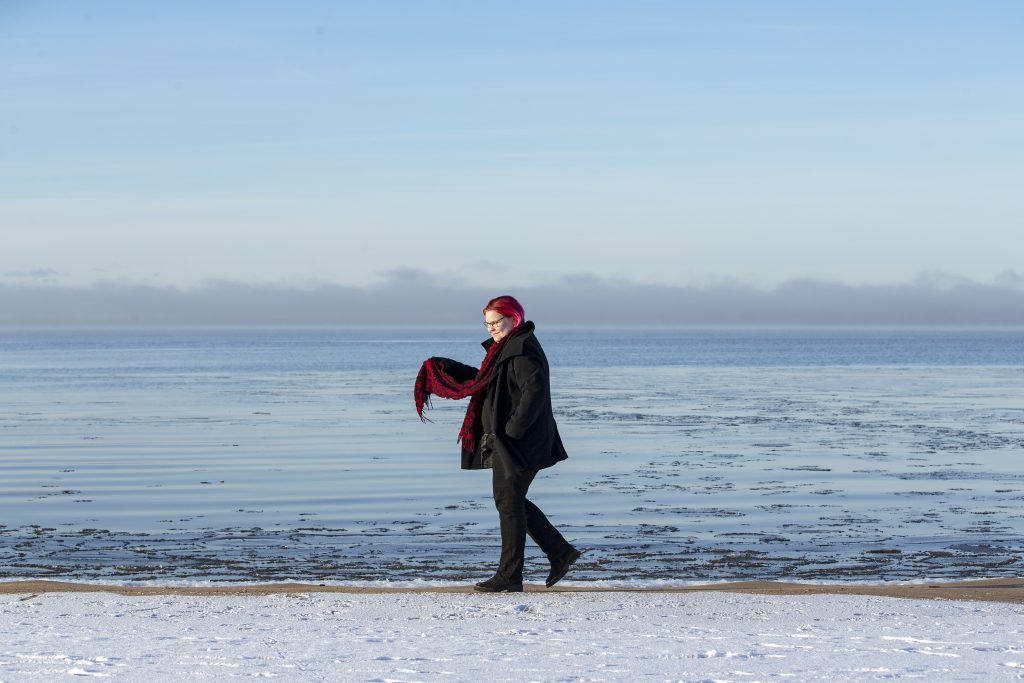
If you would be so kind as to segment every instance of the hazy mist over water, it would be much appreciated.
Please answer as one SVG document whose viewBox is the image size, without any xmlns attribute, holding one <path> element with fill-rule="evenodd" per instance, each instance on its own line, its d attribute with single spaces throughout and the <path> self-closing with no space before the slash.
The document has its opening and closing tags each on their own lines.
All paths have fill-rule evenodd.
<svg viewBox="0 0 1024 683">
<path fill-rule="evenodd" d="M 1024 325 L 1024 278 L 1008 270 L 992 285 L 941 275 L 922 276 L 913 284 L 851 285 L 811 280 L 794 280 L 769 290 L 738 284 L 721 284 L 702 287 L 647 285 L 583 275 L 567 277 L 555 284 L 519 287 L 513 292 L 537 323 L 579 326 L 616 325 Z M 500 292 L 468 286 L 416 270 L 406 269 L 390 273 L 377 285 L 361 287 L 327 284 L 304 287 L 216 281 L 194 288 L 162 287 L 111 282 L 85 287 L 0 284 L 0 325 L 403 325 L 458 324 L 477 319 L 484 304 Z"/>
</svg>

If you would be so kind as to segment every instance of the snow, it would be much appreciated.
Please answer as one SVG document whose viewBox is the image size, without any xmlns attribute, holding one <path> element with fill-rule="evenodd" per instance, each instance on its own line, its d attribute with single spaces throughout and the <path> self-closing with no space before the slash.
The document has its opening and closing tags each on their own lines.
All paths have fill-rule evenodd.
<svg viewBox="0 0 1024 683">
<path fill-rule="evenodd" d="M 0 681 L 53 680 L 75 677 L 154 681 L 267 677 L 282 680 L 385 681 L 842 681 L 910 679 L 926 681 L 995 681 L 1024 679 L 1024 605 L 970 601 L 913 600 L 883 597 L 820 595 L 796 597 L 722 593 L 631 593 L 611 591 L 488 595 L 457 593 L 297 593 L 261 596 L 124 596 L 99 592 L 0 596 Z"/>
</svg>

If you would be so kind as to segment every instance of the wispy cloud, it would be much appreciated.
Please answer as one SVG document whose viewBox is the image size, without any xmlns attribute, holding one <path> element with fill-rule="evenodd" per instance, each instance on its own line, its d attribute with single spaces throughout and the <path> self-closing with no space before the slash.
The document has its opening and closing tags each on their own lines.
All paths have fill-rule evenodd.
<svg viewBox="0 0 1024 683">
<path fill-rule="evenodd" d="M 1021 274 L 1013 270 L 1004 270 L 997 275 L 995 279 L 996 284 L 1002 287 L 1024 289 L 1024 275 Z"/>
<path fill-rule="evenodd" d="M 4 277 L 15 279 L 20 279 L 49 281 L 53 281 L 61 274 L 53 269 L 35 269 L 23 271 L 10 271 L 3 274 Z"/>
<path fill-rule="evenodd" d="M 308 287 L 217 281 L 192 289 L 106 282 L 79 288 L 40 284 L 0 285 L 0 325 L 333 325 L 356 324 L 462 324 L 476 320 L 485 301 L 498 294 L 510 293 L 520 298 L 531 318 L 549 325 L 980 325 L 1024 325 L 1024 277 L 1010 270 L 1000 275 L 996 284 L 984 284 L 960 278 L 924 276 L 911 283 L 859 286 L 811 280 L 793 280 L 771 290 L 729 283 L 705 287 L 687 287 L 641 284 L 583 274 L 566 277 L 552 284 L 515 288 L 502 286 L 487 290 L 416 269 L 401 269 L 387 273 L 379 283 L 363 287 L 322 284 Z"/>
</svg>

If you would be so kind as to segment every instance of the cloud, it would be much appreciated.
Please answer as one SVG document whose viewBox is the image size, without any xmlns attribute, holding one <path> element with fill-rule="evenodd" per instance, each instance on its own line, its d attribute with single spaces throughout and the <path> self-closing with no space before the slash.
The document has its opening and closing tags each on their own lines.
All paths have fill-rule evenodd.
<svg viewBox="0 0 1024 683">
<path fill-rule="evenodd" d="M 1024 288 L 1024 275 L 1021 274 L 1013 270 L 1004 270 L 997 275 L 995 279 L 996 284 L 1003 287 L 1018 288 Z"/>
<path fill-rule="evenodd" d="M 730 282 L 701 287 L 641 284 L 584 274 L 569 275 L 554 283 L 515 288 L 504 285 L 486 289 L 416 269 L 400 269 L 386 273 L 380 282 L 364 287 L 324 284 L 304 287 L 219 281 L 188 289 L 108 282 L 80 288 L 38 284 L 0 285 L 0 325 L 333 325 L 356 324 L 463 324 L 475 322 L 485 301 L 498 294 L 510 293 L 521 299 L 530 317 L 547 325 L 1006 325 L 1024 325 L 1024 278 L 1012 272 L 1002 273 L 995 284 L 984 284 L 954 276 L 929 274 L 906 284 L 851 285 L 813 280 L 793 280 L 768 290 Z"/>
<path fill-rule="evenodd" d="M 15 279 L 48 280 L 53 280 L 61 273 L 52 269 L 35 269 L 26 271 L 12 271 L 4 273 L 4 277 Z"/>
</svg>

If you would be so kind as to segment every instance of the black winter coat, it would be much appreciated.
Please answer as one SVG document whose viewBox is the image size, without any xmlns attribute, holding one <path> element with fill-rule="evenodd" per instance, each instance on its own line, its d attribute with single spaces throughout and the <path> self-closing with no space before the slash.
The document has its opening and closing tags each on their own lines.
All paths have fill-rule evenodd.
<svg viewBox="0 0 1024 683">
<path fill-rule="evenodd" d="M 482 412 L 489 412 L 494 436 L 494 457 L 502 457 L 510 474 L 546 468 L 568 457 L 558 433 L 551 406 L 549 365 L 542 348 L 534 333 L 534 322 L 526 321 L 511 333 L 512 337 L 502 350 L 488 386 Z M 479 416 L 473 426 L 474 441 L 478 445 L 476 451 L 462 450 L 462 469 L 479 469 L 484 467 L 480 455 L 479 446 L 483 432 L 482 420 Z M 468 381 L 476 376 L 478 369 L 445 358 L 446 370 L 458 381 Z M 486 349 L 496 342 L 492 339 L 488 339 L 481 344 Z"/>
</svg>

